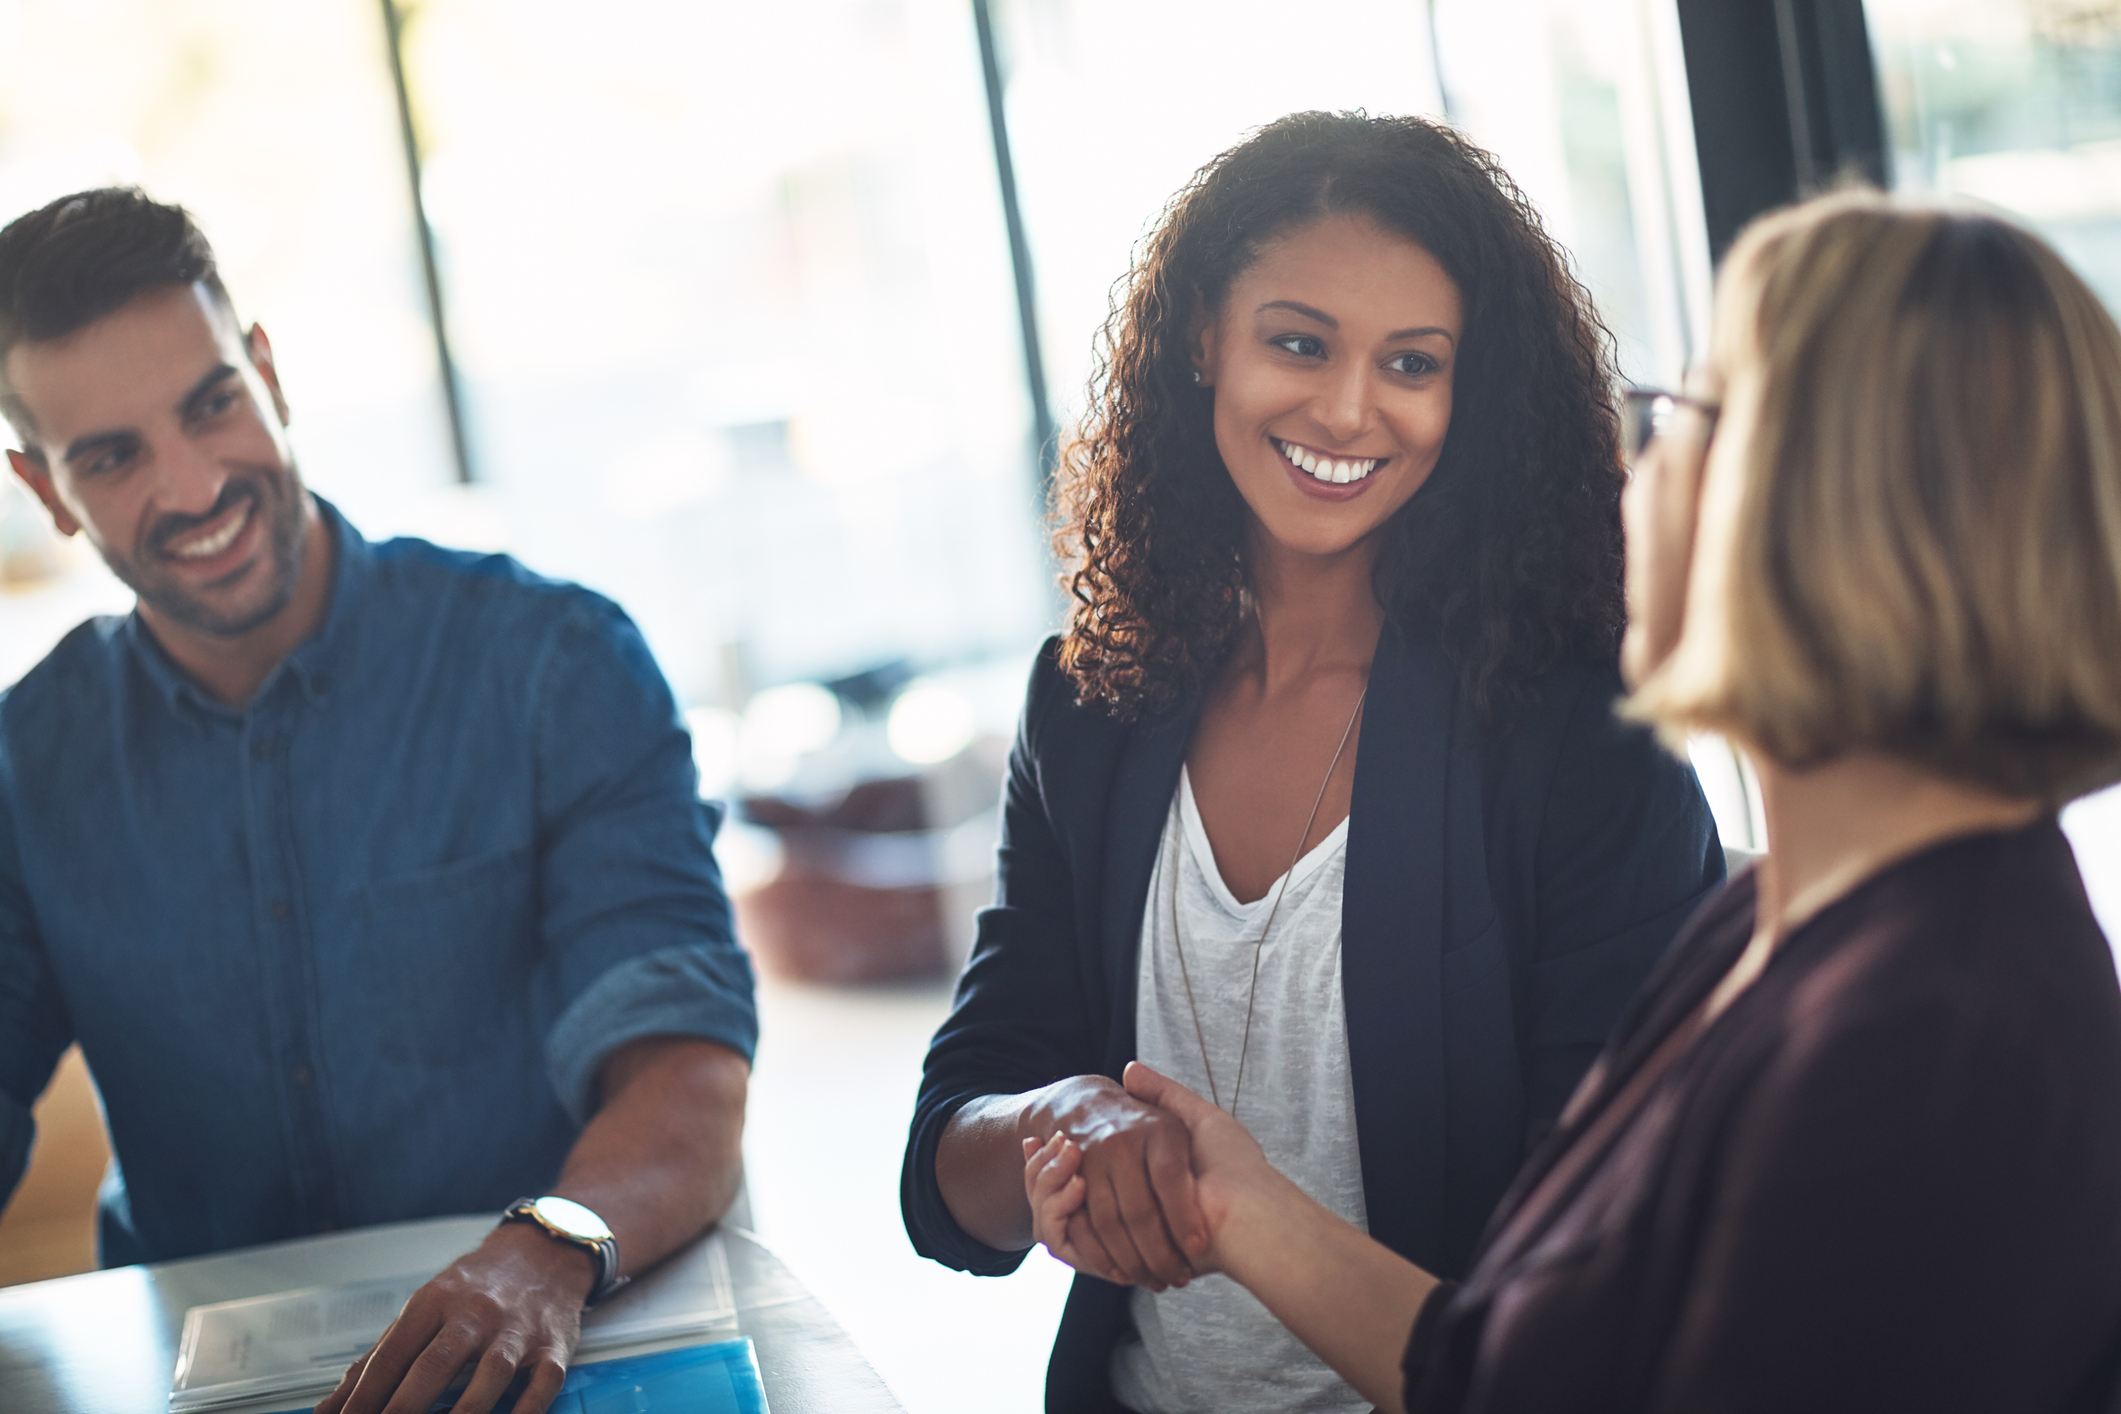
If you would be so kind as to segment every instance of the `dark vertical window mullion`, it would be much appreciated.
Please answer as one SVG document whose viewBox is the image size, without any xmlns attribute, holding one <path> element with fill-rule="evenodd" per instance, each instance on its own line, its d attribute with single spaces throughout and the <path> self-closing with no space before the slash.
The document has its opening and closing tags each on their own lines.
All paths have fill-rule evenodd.
<svg viewBox="0 0 2121 1414">
<path fill-rule="evenodd" d="M 1808 195 L 1847 173 L 1881 184 L 1887 179 L 1884 127 L 1862 0 L 1773 0 L 1773 4 L 1732 4 L 1727 0 L 1676 0 L 1712 251 L 1719 261 L 1737 232 L 1758 214 Z"/>
<path fill-rule="evenodd" d="M 1039 483 L 1042 500 L 1055 466 L 1058 450 L 1055 426 L 1048 397 L 1039 330 L 1032 260 L 1022 213 L 1006 120 L 1002 75 L 989 0 L 972 0 L 998 183 L 1011 256 L 1024 365 L 1033 420 Z"/>
<path fill-rule="evenodd" d="M 387 53 L 394 85 L 417 244 L 421 259 L 430 324 L 450 430 L 458 482 L 469 485 L 476 479 L 463 403 L 459 373 L 451 349 L 433 228 L 424 207 L 421 147 L 413 115 L 403 55 L 402 38 L 403 15 L 398 0 L 379 0 L 387 38 Z"/>
</svg>

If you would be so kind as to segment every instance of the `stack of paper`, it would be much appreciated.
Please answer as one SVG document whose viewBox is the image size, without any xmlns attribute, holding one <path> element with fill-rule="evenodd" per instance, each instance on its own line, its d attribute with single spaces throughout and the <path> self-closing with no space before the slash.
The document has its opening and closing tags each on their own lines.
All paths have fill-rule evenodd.
<svg viewBox="0 0 2121 1414">
<path fill-rule="evenodd" d="M 171 1414 L 196 1414 L 269 1400 L 318 1399 L 334 1388 L 348 1367 L 372 1347 L 412 1294 L 434 1275 L 431 1271 L 387 1279 L 311 1288 L 191 1308 L 186 1317 L 170 1401 Z M 656 1270 L 585 1314 L 578 1359 L 654 1341 L 735 1332 L 735 1306 L 726 1255 L 719 1240 L 711 1239 L 687 1259 Z"/>
</svg>

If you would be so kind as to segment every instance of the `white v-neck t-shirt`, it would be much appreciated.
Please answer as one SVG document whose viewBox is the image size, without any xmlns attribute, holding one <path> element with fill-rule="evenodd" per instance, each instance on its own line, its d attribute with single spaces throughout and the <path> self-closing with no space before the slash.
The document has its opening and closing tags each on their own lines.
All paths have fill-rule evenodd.
<svg viewBox="0 0 2121 1414">
<path fill-rule="evenodd" d="M 1359 1228 L 1367 1229 L 1352 1090 L 1341 972 L 1341 914 L 1348 823 L 1344 820 L 1256 902 L 1239 902 L 1222 879 L 1186 775 L 1182 770 L 1152 875 L 1141 935 L 1136 1017 L 1138 1058 L 1207 1097 L 1211 1092 L 1202 1039 L 1223 1107 L 1229 1109 L 1244 1049 L 1244 1077 L 1237 1115 L 1261 1143 L 1269 1160 L 1310 1196 Z M 1122 1341 L 1110 1363 L 1114 1391 L 1120 1402 L 1144 1414 L 1245 1410 L 1366 1411 L 1372 1407 L 1235 1282 L 1213 1274 L 1164 1293 L 1131 1292 L 1130 1309 L 1139 1338 Z M 1243 1039 L 1254 952 L 1271 910 L 1273 925 L 1260 953 L 1248 1048 Z M 1199 1023 L 1190 1008 L 1177 945 L 1181 938 Z"/>
</svg>

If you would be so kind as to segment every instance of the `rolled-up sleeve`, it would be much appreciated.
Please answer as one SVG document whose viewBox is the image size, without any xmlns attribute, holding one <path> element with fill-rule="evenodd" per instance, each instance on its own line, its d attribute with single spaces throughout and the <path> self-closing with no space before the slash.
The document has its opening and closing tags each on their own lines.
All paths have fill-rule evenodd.
<svg viewBox="0 0 2121 1414">
<path fill-rule="evenodd" d="M 1603 672 L 1588 678 L 1576 698 L 1542 816 L 1537 857 L 1537 944 L 1523 998 L 1529 1144 L 1547 1132 L 1623 1012 L 1694 909 L 1724 878 L 1724 861 L 1714 821 L 1693 769 L 1664 750 L 1649 731 L 1615 716 L 1618 677 Z"/>
<path fill-rule="evenodd" d="M 58 1060 L 72 1040 L 71 1023 L 40 943 L 20 860 L 8 763 L 0 753 L 0 1208 L 5 1206 L 26 1169 L 35 1129 L 32 1108 L 48 1083 Z"/>
<path fill-rule="evenodd" d="M 651 1035 L 709 1039 L 751 1058 L 758 1034 L 751 965 L 735 939 L 732 912 L 712 850 L 721 812 L 700 799 L 690 740 L 669 687 L 637 629 L 616 605 L 587 594 L 557 627 L 536 675 L 539 905 L 544 984 L 554 1017 L 545 1045 L 548 1074 L 564 1107 L 582 1122 L 595 1109 L 597 1068 L 616 1048 Z"/>
</svg>

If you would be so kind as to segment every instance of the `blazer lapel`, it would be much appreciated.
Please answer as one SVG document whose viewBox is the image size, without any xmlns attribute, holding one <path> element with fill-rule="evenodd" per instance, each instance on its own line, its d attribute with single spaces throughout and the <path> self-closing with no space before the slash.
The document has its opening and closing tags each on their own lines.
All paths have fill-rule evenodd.
<svg viewBox="0 0 2121 1414">
<path fill-rule="evenodd" d="M 1116 1078 L 1136 1049 L 1135 1017 L 1141 926 L 1154 864 L 1197 714 L 1197 701 L 1187 701 L 1167 714 L 1143 719 L 1127 733 L 1107 805 L 1100 918 L 1100 940 L 1109 1001 L 1108 1070 Z"/>
<path fill-rule="evenodd" d="M 1373 661 L 1351 803 L 1343 904 L 1342 970 L 1348 1042 L 1368 1224 L 1373 1237 L 1414 1260 L 1436 1261 L 1444 1240 L 1446 1108 L 1441 978 L 1447 776 L 1457 694 L 1455 677 L 1439 653 L 1413 648 L 1388 628 Z"/>
</svg>

